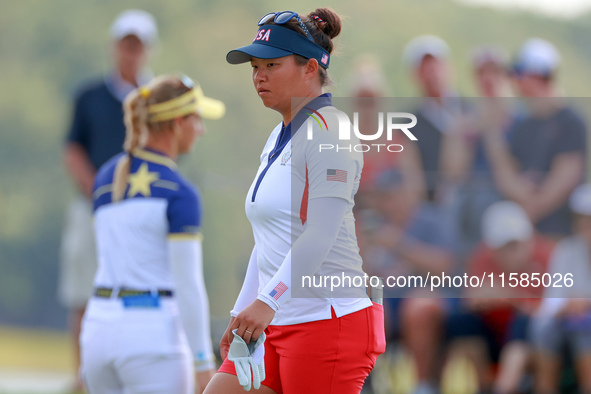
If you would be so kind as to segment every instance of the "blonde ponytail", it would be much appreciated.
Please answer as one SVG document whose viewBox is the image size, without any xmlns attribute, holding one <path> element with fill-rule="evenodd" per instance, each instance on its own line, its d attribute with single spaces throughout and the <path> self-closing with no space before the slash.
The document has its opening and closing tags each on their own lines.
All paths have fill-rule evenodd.
<svg viewBox="0 0 591 394">
<path fill-rule="evenodd" d="M 124 144 L 124 151 L 128 153 L 121 157 L 116 166 L 113 183 L 112 194 L 112 201 L 117 202 L 123 199 L 126 189 L 130 172 L 131 160 L 131 152 L 142 145 L 147 118 L 147 98 L 142 95 L 139 90 L 135 90 L 126 97 L 124 104 L 124 120 L 126 128 L 126 136 Z"/>
<path fill-rule="evenodd" d="M 128 153 L 121 158 L 116 165 L 112 189 L 112 202 L 118 202 L 124 198 L 130 172 L 132 154 L 135 149 L 143 147 L 149 133 L 156 133 L 172 127 L 172 120 L 158 122 L 148 121 L 148 106 L 166 101 L 179 96 L 188 91 L 189 87 L 185 86 L 179 77 L 174 75 L 166 75 L 155 78 L 146 86 L 135 90 L 128 95 L 123 103 L 126 134 L 124 145 L 124 151 Z"/>
</svg>

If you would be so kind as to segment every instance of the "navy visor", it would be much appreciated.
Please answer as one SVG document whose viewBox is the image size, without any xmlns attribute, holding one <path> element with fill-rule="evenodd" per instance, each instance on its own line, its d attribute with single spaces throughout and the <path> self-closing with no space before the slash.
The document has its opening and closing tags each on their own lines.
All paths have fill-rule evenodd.
<svg viewBox="0 0 591 394">
<path fill-rule="evenodd" d="M 230 64 L 238 64 L 249 62 L 252 57 L 266 59 L 281 58 L 292 54 L 296 54 L 308 59 L 315 58 L 322 67 L 328 68 L 330 61 L 330 56 L 328 52 L 317 44 L 311 41 L 306 37 L 292 30 L 279 25 L 264 25 L 259 28 L 252 44 L 235 49 L 231 51 L 227 54 L 226 59 Z"/>
</svg>

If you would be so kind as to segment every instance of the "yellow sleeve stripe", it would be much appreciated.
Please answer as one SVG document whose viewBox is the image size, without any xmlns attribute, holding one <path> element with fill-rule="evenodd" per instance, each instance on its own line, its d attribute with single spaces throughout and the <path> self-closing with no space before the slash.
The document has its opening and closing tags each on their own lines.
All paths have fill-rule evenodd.
<svg viewBox="0 0 591 394">
<path fill-rule="evenodd" d="M 112 191 L 112 184 L 108 184 L 100 187 L 95 190 L 93 194 L 93 199 L 97 199 L 103 195 Z"/>
<path fill-rule="evenodd" d="M 203 237 L 202 233 L 170 233 L 172 234 L 168 234 L 168 240 L 173 241 L 193 241 L 191 240 L 203 241 Z"/>
</svg>

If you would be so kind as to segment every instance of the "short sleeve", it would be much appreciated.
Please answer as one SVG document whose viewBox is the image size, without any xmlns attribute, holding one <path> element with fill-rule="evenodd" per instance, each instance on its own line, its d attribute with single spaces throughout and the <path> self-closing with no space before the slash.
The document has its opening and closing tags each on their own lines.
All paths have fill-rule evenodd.
<svg viewBox="0 0 591 394">
<path fill-rule="evenodd" d="M 169 224 L 169 235 L 177 234 L 196 235 L 200 235 L 201 217 L 201 204 L 199 195 L 197 190 L 184 184 L 177 193 L 170 197 L 167 210 L 167 217 Z"/>
<path fill-rule="evenodd" d="M 362 154 L 354 151 L 356 143 L 354 139 L 347 141 L 339 141 L 337 123 L 328 121 L 328 130 L 315 128 L 312 139 L 306 141 L 306 167 L 309 190 L 309 199 L 328 197 L 336 197 L 351 200 L 355 183 L 360 175 L 362 166 Z"/>
<path fill-rule="evenodd" d="M 579 152 L 584 153 L 586 148 L 586 126 L 583 120 L 573 111 L 568 111 L 566 114 L 566 120 L 564 123 L 564 129 L 561 134 L 561 137 L 556 147 L 556 154 L 569 153 L 574 153 Z"/>
<path fill-rule="evenodd" d="M 81 144 L 87 151 L 89 143 L 88 139 L 89 131 L 89 124 L 87 112 L 85 96 L 84 94 L 79 94 L 75 100 L 72 121 L 69 131 L 66 137 L 66 141 Z"/>
</svg>

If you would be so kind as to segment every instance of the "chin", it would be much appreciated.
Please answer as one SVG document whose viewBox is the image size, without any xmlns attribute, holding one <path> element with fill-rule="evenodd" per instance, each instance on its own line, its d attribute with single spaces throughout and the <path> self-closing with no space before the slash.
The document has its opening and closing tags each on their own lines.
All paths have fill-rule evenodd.
<svg viewBox="0 0 591 394">
<path fill-rule="evenodd" d="M 277 103 L 276 103 L 272 100 L 269 98 L 263 98 L 265 97 L 261 98 L 263 105 L 268 108 L 273 109 L 276 107 Z"/>
<path fill-rule="evenodd" d="M 178 154 L 185 154 L 190 153 L 193 149 L 193 144 L 189 145 L 191 146 L 185 147 L 179 150 Z"/>
</svg>

